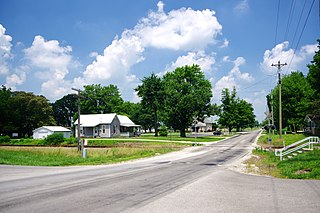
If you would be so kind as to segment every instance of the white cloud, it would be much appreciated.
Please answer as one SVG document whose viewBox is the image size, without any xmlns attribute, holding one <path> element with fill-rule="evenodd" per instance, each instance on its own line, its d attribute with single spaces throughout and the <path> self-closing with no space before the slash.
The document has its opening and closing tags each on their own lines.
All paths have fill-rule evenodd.
<svg viewBox="0 0 320 213">
<path fill-rule="evenodd" d="M 182 8 L 178 10 L 172 10 L 167 14 L 163 12 L 163 2 L 158 2 L 158 12 L 150 12 L 146 18 L 142 18 L 132 31 L 131 29 L 129 33 L 136 35 L 140 37 L 144 46 L 147 47 L 152 47 L 164 49 L 183 50 L 189 51 L 200 50 L 207 46 L 209 44 L 213 43 L 217 35 L 221 33 L 222 27 L 215 16 L 215 12 L 207 9 L 200 11 L 196 11 L 190 8 Z"/>
<path fill-rule="evenodd" d="M 89 57 L 95 58 L 96 57 L 99 55 L 98 53 L 94 51 L 95 52 L 91 52 L 89 55 Z"/>
<path fill-rule="evenodd" d="M 247 12 L 250 8 L 248 1 L 249 0 L 241 0 L 234 8 L 235 11 L 239 13 L 243 13 Z"/>
<path fill-rule="evenodd" d="M 12 74 L 7 76 L 6 78 L 6 82 L 5 86 L 8 88 L 11 88 L 12 90 L 16 90 L 16 86 L 19 85 L 23 84 L 26 80 L 27 73 L 29 72 L 30 68 L 27 66 L 21 66 L 16 69 L 15 73 Z"/>
<path fill-rule="evenodd" d="M 207 55 L 206 55 L 204 51 L 199 51 L 197 52 L 190 52 L 186 55 L 182 56 L 179 56 L 175 62 L 173 62 L 168 70 L 174 70 L 175 68 L 183 66 L 188 65 L 198 64 L 200 67 L 202 71 L 207 72 L 211 70 L 212 70 L 212 66 L 215 62 L 215 58 L 213 56 Z"/>
<path fill-rule="evenodd" d="M 12 43 L 11 45 L 12 37 L 10 36 L 5 34 L 6 29 L 0 24 L 0 74 L 7 75 L 9 72 L 7 61 L 12 55 L 11 56 L 11 51 Z"/>
<path fill-rule="evenodd" d="M 95 59 L 91 64 L 87 66 L 82 76 L 74 79 L 73 85 L 80 87 L 86 84 L 101 83 L 118 85 L 122 92 L 128 94 L 132 94 L 132 89 L 136 87 L 139 83 L 138 78 L 130 72 L 132 67 L 145 59 L 143 55 L 146 48 L 154 48 L 190 51 L 187 55 L 179 57 L 172 65 L 172 67 L 193 63 L 199 64 L 204 71 L 211 69 L 211 65 L 215 63 L 215 59 L 211 56 L 207 56 L 202 49 L 208 45 L 215 42 L 216 37 L 220 32 L 222 28 L 215 16 L 215 12 L 210 10 L 196 11 L 189 8 L 184 8 L 177 10 L 173 10 L 168 13 L 164 13 L 164 5 L 161 1 L 157 3 L 158 9 L 156 12 L 152 11 L 144 18 L 140 19 L 136 26 L 132 29 L 124 30 L 120 38 L 115 37 L 111 44 L 105 48 L 103 54 L 99 55 L 95 55 Z"/>
<path fill-rule="evenodd" d="M 88 65 L 84 73 L 84 80 L 88 83 L 96 83 L 98 79 L 98 81 L 110 80 L 114 80 L 118 81 L 127 78 L 132 80 L 132 75 L 129 74 L 130 67 L 140 62 L 143 60 L 142 54 L 144 50 L 138 37 L 132 36 L 126 36 L 126 34 L 123 34 L 121 39 L 114 39 L 111 45 L 105 48 L 103 55 L 98 55 L 95 60 L 92 64 Z"/>
<path fill-rule="evenodd" d="M 302 46 L 301 49 L 294 54 L 294 50 L 292 49 L 288 49 L 289 45 L 289 44 L 288 40 L 284 42 L 277 45 L 271 50 L 266 50 L 264 54 L 263 60 L 264 61 L 260 63 L 260 68 L 266 73 L 273 74 L 277 72 L 276 68 L 271 66 L 271 65 L 276 63 L 279 61 L 282 63 L 286 63 L 289 65 L 285 67 L 284 66 L 283 71 L 286 73 L 287 70 L 291 71 L 292 70 L 297 70 L 300 68 L 304 68 L 314 54 L 317 49 L 317 45 L 315 44 Z M 288 67 L 290 64 L 290 70 Z"/>
<path fill-rule="evenodd" d="M 252 76 L 248 73 L 240 71 L 240 66 L 244 65 L 246 61 L 243 57 L 238 57 L 236 60 L 232 61 L 233 65 L 234 65 L 232 69 L 229 71 L 228 75 L 224 76 L 218 80 L 215 84 L 213 88 L 213 96 L 214 101 L 216 101 L 220 100 L 222 90 L 225 88 L 231 89 L 235 86 L 238 91 L 240 87 L 241 89 L 241 84 L 244 83 L 251 82 L 254 80 Z M 228 57 L 224 57 L 223 61 L 226 62 L 231 62 Z"/>
<path fill-rule="evenodd" d="M 65 81 L 65 78 L 69 72 L 69 68 L 73 68 L 79 65 L 77 61 L 73 60 L 71 55 L 72 49 L 70 46 L 61 46 L 57 40 L 51 40 L 47 41 L 41 36 L 35 36 L 32 46 L 24 50 L 25 54 L 25 58 L 29 60 L 31 66 L 37 70 L 36 77 L 44 81 L 41 86 L 41 93 L 47 97 L 52 100 L 59 98 L 66 94 L 70 89 L 70 82 Z"/>
<path fill-rule="evenodd" d="M 220 47 L 221 48 L 225 48 L 229 46 L 229 42 L 226 38 L 225 40 L 224 38 L 223 43 Z"/>
</svg>

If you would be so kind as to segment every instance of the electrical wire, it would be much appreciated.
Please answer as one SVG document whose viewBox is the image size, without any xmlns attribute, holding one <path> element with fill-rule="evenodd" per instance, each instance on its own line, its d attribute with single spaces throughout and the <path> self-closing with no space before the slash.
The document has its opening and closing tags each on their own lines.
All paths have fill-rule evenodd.
<svg viewBox="0 0 320 213">
<path fill-rule="evenodd" d="M 293 60 L 294 57 L 297 49 L 302 37 L 304 31 L 309 18 L 311 12 L 314 4 L 315 2 L 315 0 L 313 0 L 313 1 L 308 12 L 308 14 L 305 21 L 301 32 L 299 37 L 298 41 L 294 50 L 294 52 L 292 56 L 289 64 L 288 67 L 287 71 L 289 71 L 289 69 Z"/>
<path fill-rule="evenodd" d="M 290 11 L 289 13 L 288 20 L 285 33 L 284 40 L 286 41 L 288 36 L 289 30 L 292 20 L 295 9 L 295 5 L 296 1 L 294 0 L 292 1 L 291 2 Z"/>
<path fill-rule="evenodd" d="M 279 18 L 280 8 L 280 0 L 278 0 L 278 6 L 277 13 L 276 24 L 275 37 L 274 41 L 274 45 L 275 47 L 277 43 L 277 39 L 278 27 Z"/>
</svg>

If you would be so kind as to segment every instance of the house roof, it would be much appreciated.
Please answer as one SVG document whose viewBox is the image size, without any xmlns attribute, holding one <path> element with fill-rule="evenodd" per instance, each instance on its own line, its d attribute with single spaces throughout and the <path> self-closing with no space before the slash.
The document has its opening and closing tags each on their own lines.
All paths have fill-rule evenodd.
<svg viewBox="0 0 320 213">
<path fill-rule="evenodd" d="M 117 117 L 118 118 L 120 122 L 120 126 L 131 127 L 135 127 L 140 126 L 135 124 L 126 116 L 121 115 L 117 115 L 116 113 L 111 113 L 109 114 L 91 114 L 81 115 L 80 118 L 80 125 L 84 127 L 94 127 L 100 124 L 111 124 L 115 117 Z M 78 120 L 77 120 L 73 123 L 76 125 L 78 124 Z"/>
<path fill-rule="evenodd" d="M 120 123 L 120 126 L 129 127 L 137 127 L 141 125 L 137 125 L 132 121 L 131 120 L 131 119 L 126 116 L 121 115 L 117 115 L 119 119 Z"/>
<path fill-rule="evenodd" d="M 33 131 L 33 132 L 43 128 L 47 129 L 54 132 L 68 132 L 72 131 L 64 127 L 60 126 L 43 126 L 38 128 L 34 130 Z"/>
<path fill-rule="evenodd" d="M 94 127 L 100 124 L 111 124 L 116 115 L 115 113 L 110 113 L 112 114 L 92 114 L 80 115 L 80 125 L 84 127 Z M 78 124 L 78 118 L 74 123 L 74 124 Z"/>
<path fill-rule="evenodd" d="M 205 123 L 211 124 L 209 123 L 213 124 L 211 123 L 217 123 L 218 118 L 219 117 L 215 115 L 213 116 L 205 117 L 204 122 Z"/>
</svg>

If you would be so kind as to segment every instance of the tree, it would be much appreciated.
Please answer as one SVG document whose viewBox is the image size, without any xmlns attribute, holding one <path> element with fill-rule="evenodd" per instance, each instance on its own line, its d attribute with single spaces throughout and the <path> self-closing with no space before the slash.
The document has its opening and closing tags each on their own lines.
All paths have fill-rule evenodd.
<svg viewBox="0 0 320 213">
<path fill-rule="evenodd" d="M 253 111 L 254 111 L 252 104 L 242 99 L 238 99 L 237 104 L 237 113 L 238 111 L 237 121 L 235 126 L 237 129 L 237 131 L 241 131 L 239 130 L 249 127 L 254 127 L 256 122 L 255 121 L 255 116 Z"/>
<path fill-rule="evenodd" d="M 77 100 L 77 96 L 74 94 L 69 94 L 58 100 L 54 103 L 52 105 L 53 113 L 55 120 L 57 124 L 58 125 L 67 127 L 71 127 L 73 117 L 77 111 L 77 105 L 76 107 Z"/>
<path fill-rule="evenodd" d="M 9 112 L 11 117 L 10 121 L 5 125 L 10 128 L 10 132 L 17 132 L 21 136 L 32 135 L 32 131 L 37 128 L 44 125 L 55 125 L 54 119 L 52 115 L 53 113 L 52 109 L 47 99 L 43 96 L 38 96 L 31 93 L 21 91 L 13 92 L 8 102 L 10 108 Z"/>
<path fill-rule="evenodd" d="M 165 93 L 165 100 L 164 104 L 165 108 L 165 112 L 167 120 L 166 122 L 168 126 L 172 126 L 175 130 L 176 129 L 180 130 L 180 137 L 186 137 L 186 130 L 192 123 L 195 117 L 203 117 L 208 108 L 210 104 L 210 98 L 212 97 L 211 84 L 205 77 L 204 73 L 200 69 L 199 65 L 193 65 L 189 66 L 180 67 L 176 68 L 173 72 L 167 72 L 163 78 L 163 81 Z"/>
<path fill-rule="evenodd" d="M 308 75 L 307 76 L 307 80 L 310 85 L 316 92 L 316 99 L 320 100 L 320 39 L 318 39 L 318 51 L 316 51 L 312 62 L 311 60 L 311 64 L 306 65 L 309 69 Z"/>
<path fill-rule="evenodd" d="M 221 98 L 222 106 L 222 112 L 219 119 L 219 124 L 228 128 L 229 132 L 231 132 L 234 127 L 236 127 L 238 120 L 239 120 L 238 115 L 238 109 L 236 105 L 237 105 L 236 92 L 235 87 L 231 93 L 230 92 L 228 88 L 226 88 L 222 90 L 222 100 Z"/>
<path fill-rule="evenodd" d="M 297 72 L 293 72 L 289 75 L 284 76 L 282 79 L 282 120 L 284 128 L 290 126 L 291 131 L 295 131 L 299 128 L 302 128 L 304 121 L 304 119 L 309 109 L 311 100 L 314 96 L 314 91 L 301 72 L 295 71 Z M 279 114 L 279 88 L 280 87 L 276 86 L 272 93 L 273 95 L 273 100 L 274 118 L 276 126 L 279 126 L 279 119 L 277 115 Z M 270 94 L 267 100 L 270 103 L 267 105 L 271 106 L 270 100 L 271 101 Z"/>
<path fill-rule="evenodd" d="M 153 72 L 150 77 L 145 77 L 142 81 L 142 85 L 139 85 L 135 90 L 138 92 L 138 96 L 142 98 L 141 103 L 143 107 L 149 109 L 152 114 L 153 120 L 153 126 L 155 130 L 155 136 L 158 136 L 158 116 L 159 110 L 163 109 L 162 108 L 164 97 L 164 92 L 163 85 L 161 79 L 162 78 L 157 77 Z"/>
<path fill-rule="evenodd" d="M 9 112 L 10 108 L 10 106 L 8 103 L 10 98 L 12 94 L 11 90 L 6 88 L 5 86 L 2 86 L 0 90 L 0 113 L 0 135 L 5 134 L 5 135 L 8 134 L 8 130 L 10 130 L 8 124 L 10 120 L 10 116 L 11 117 Z"/>
<path fill-rule="evenodd" d="M 114 85 L 104 86 L 99 85 L 101 84 L 94 84 L 92 85 L 87 85 L 83 87 L 85 88 L 84 92 L 80 94 L 83 96 L 81 100 L 81 113 L 87 114 L 92 113 L 90 114 L 109 113 L 117 113 L 121 106 L 123 102 L 123 100 L 121 97 L 118 87 Z"/>
<path fill-rule="evenodd" d="M 242 99 L 236 97 L 236 90 L 234 87 L 232 92 L 228 91 L 230 90 L 226 88 L 222 90 L 222 111 L 220 115 L 219 122 L 222 126 L 224 126 L 228 128 L 229 132 L 231 132 L 233 128 L 236 128 L 238 132 L 242 129 L 249 127 L 253 127 L 255 124 L 255 116 L 253 111 L 254 111 L 252 104 Z"/>
<path fill-rule="evenodd" d="M 150 110 L 144 107 L 143 107 L 141 103 L 139 103 L 136 105 L 136 109 L 135 112 L 132 117 L 132 121 L 137 124 L 141 125 L 141 126 L 145 131 L 147 130 L 151 131 L 152 128 L 154 124 L 153 119 L 152 112 L 150 112 Z"/>
</svg>

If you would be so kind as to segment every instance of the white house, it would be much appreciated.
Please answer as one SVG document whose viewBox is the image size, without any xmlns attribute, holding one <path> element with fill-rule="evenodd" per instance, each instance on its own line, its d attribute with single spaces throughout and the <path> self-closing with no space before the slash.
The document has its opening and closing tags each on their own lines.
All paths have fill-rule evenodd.
<svg viewBox="0 0 320 213">
<path fill-rule="evenodd" d="M 38 128 L 34 130 L 33 131 L 33 138 L 36 139 L 43 139 L 47 137 L 49 135 L 56 133 L 63 134 L 64 138 L 69 138 L 72 131 L 64 127 L 60 126 L 43 126 Z"/>
<path fill-rule="evenodd" d="M 107 138 L 119 136 L 133 136 L 133 127 L 138 127 L 126 116 L 122 116 L 114 113 L 109 114 L 92 114 L 80 115 L 80 137 L 103 137 Z M 74 123 L 76 130 L 76 136 L 78 130 L 77 125 L 78 127 L 78 119 Z"/>
</svg>

